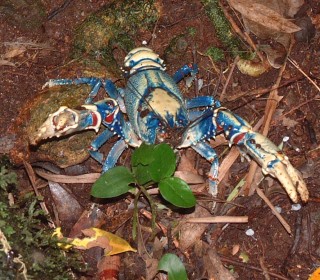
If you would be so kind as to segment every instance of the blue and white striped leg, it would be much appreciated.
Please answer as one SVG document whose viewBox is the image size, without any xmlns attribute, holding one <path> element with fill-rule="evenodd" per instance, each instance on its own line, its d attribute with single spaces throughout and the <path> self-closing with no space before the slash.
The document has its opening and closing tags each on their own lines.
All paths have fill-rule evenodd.
<svg viewBox="0 0 320 280">
<path fill-rule="evenodd" d="M 47 82 L 45 84 L 43 87 L 47 87 L 46 86 L 50 87 L 57 86 L 72 85 L 87 84 L 91 86 L 93 88 L 98 84 L 100 84 L 101 87 L 102 81 L 100 78 L 90 77 L 80 77 L 82 78 L 70 79 L 51 79 Z"/>
<path fill-rule="evenodd" d="M 89 104 L 93 103 L 93 99 L 94 99 L 103 83 L 101 79 L 100 78 L 88 77 L 81 77 L 83 78 L 71 79 L 50 79 L 43 87 L 43 88 L 47 86 L 49 87 L 58 86 L 72 85 L 87 84 L 91 86 L 91 93 L 90 91 L 89 96 L 84 103 Z"/>
<path fill-rule="evenodd" d="M 112 81 L 108 79 L 106 80 L 105 81 L 99 78 L 91 77 L 80 77 L 82 78 L 72 79 L 52 79 L 47 82 L 43 87 L 49 86 L 47 87 L 59 86 L 72 85 L 87 84 L 91 86 L 91 93 L 90 91 L 89 96 L 84 103 L 89 104 L 93 103 L 93 100 L 97 94 L 102 85 L 110 97 L 114 99 L 118 99 L 120 96 L 120 94 Z"/>
<path fill-rule="evenodd" d="M 209 193 L 214 197 L 216 197 L 218 192 L 218 187 L 217 189 L 218 181 L 218 170 L 219 164 L 218 157 L 215 151 L 209 144 L 201 142 L 200 142 L 195 145 L 191 146 L 194 150 L 211 163 L 211 167 L 208 175 L 209 183 Z"/>
<path fill-rule="evenodd" d="M 123 139 L 121 139 L 117 141 L 111 149 L 103 165 L 102 170 L 103 173 L 110 169 L 110 168 L 114 167 L 117 162 L 119 158 L 123 152 L 127 147 L 127 145 Z"/>
<path fill-rule="evenodd" d="M 213 106 L 216 108 L 221 107 L 221 105 L 219 101 L 210 96 L 200 96 L 190 99 L 187 100 L 186 105 L 187 109 L 197 108 L 204 107 L 209 107 Z"/>
<path fill-rule="evenodd" d="M 193 76 L 195 76 L 198 72 L 198 66 L 195 64 L 188 64 L 190 65 L 186 65 L 182 66 L 179 70 L 178 69 L 172 77 L 175 82 L 175 83 L 179 83 L 184 77 L 190 74 Z"/>
<path fill-rule="evenodd" d="M 106 128 L 100 135 L 91 142 L 91 146 L 89 148 L 89 152 L 92 158 L 93 158 L 97 161 L 102 165 L 104 164 L 104 157 L 102 153 L 98 151 L 99 148 L 115 134 Z"/>
</svg>

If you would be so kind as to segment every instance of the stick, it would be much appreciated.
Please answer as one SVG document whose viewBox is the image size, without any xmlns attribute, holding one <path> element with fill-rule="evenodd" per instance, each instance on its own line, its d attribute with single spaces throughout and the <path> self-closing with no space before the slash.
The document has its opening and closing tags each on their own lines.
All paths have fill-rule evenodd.
<svg viewBox="0 0 320 280">
<path fill-rule="evenodd" d="M 248 223 L 248 216 L 216 216 L 214 217 L 208 217 L 194 218 L 190 218 L 186 220 L 186 222 L 191 223 Z"/>
<path fill-rule="evenodd" d="M 40 197 L 41 195 L 37 188 L 36 180 L 36 176 L 33 170 L 31 165 L 27 162 L 25 161 L 23 162 L 28 175 L 32 186 L 36 195 L 36 196 Z M 39 202 L 42 209 L 48 216 L 48 225 L 52 228 L 56 228 L 56 227 L 53 221 L 50 216 L 50 214 L 47 208 L 45 203 L 42 201 Z"/>
</svg>

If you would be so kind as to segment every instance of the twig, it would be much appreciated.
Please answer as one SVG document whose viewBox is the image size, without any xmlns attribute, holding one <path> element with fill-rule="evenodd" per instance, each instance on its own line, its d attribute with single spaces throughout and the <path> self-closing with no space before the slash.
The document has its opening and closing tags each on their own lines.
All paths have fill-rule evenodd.
<svg viewBox="0 0 320 280">
<path fill-rule="evenodd" d="M 28 175 L 32 186 L 36 195 L 36 196 L 40 197 L 41 195 L 37 188 L 36 180 L 36 176 L 33 170 L 31 165 L 27 162 L 25 161 L 23 162 Z M 50 214 L 47 208 L 45 203 L 42 201 L 39 202 L 42 209 L 48 216 L 48 223 L 49 227 L 54 228 L 56 227 L 53 221 L 50 216 Z"/>
<path fill-rule="evenodd" d="M 186 220 L 186 222 L 191 223 L 248 223 L 248 216 L 215 216 L 213 217 L 208 217 L 194 218 L 190 218 Z"/>
<path fill-rule="evenodd" d="M 300 72 L 311 82 L 311 85 L 312 83 L 319 92 L 320 92 L 320 87 L 305 73 L 299 66 L 296 61 L 295 61 L 289 57 L 286 59 Z"/>
<path fill-rule="evenodd" d="M 289 234 L 291 234 L 291 230 L 290 226 L 284 219 L 277 211 L 270 201 L 265 195 L 261 189 L 256 186 L 255 185 L 255 189 L 257 193 L 264 201 L 270 208 L 275 216 L 277 217 L 279 221 L 283 226 Z"/>
<path fill-rule="evenodd" d="M 246 263 L 238 262 L 240 261 L 233 260 L 220 254 L 219 253 L 220 258 L 223 262 L 227 262 L 238 266 L 253 270 L 261 272 L 263 272 L 264 271 L 260 268 L 250 265 Z M 269 276 L 270 275 L 279 279 L 285 280 L 289 280 L 289 279 L 281 275 L 271 272 L 269 272 Z"/>
<path fill-rule="evenodd" d="M 195 96 L 196 98 L 199 94 L 199 89 L 198 82 L 199 82 L 196 74 L 194 77 L 194 88 Z M 193 63 L 195 66 L 197 63 L 197 55 L 196 46 L 195 42 L 192 49 Z"/>
<path fill-rule="evenodd" d="M 198 54 L 205 57 L 209 58 L 209 59 L 211 63 L 212 67 L 217 74 L 222 75 L 223 83 L 226 79 L 225 76 L 222 74 L 221 73 L 220 69 L 217 67 L 213 60 L 210 56 L 200 52 L 201 51 L 197 51 Z"/>
<path fill-rule="evenodd" d="M 228 96 L 226 97 L 226 101 L 235 101 L 240 98 L 245 97 L 252 97 L 251 101 L 253 98 L 257 98 L 263 95 L 272 91 L 272 90 L 282 88 L 294 82 L 301 80 L 303 77 L 301 74 L 300 76 L 294 77 L 285 81 L 278 86 L 280 87 L 275 88 L 274 86 L 270 88 L 261 88 L 252 90 L 248 92 L 242 92 L 231 95 L 233 96 Z M 237 108 L 230 108 L 233 110 L 240 107 L 240 106 L 235 107 Z"/>
<path fill-rule="evenodd" d="M 53 182 L 62 183 L 93 183 L 102 175 L 99 173 L 93 173 L 78 175 L 73 176 L 63 175 L 52 174 L 38 170 L 35 170 L 35 173 L 41 177 L 45 179 Z"/>
<path fill-rule="evenodd" d="M 279 121 L 283 119 L 286 116 L 292 113 L 296 110 L 305 105 L 313 101 L 318 100 L 317 98 L 318 98 L 316 95 L 315 97 L 311 99 L 301 103 L 294 107 L 292 109 L 278 117 L 275 121 Z"/>
<path fill-rule="evenodd" d="M 234 280 L 236 279 L 227 268 L 223 265 L 220 257 L 216 251 L 216 247 L 209 247 L 206 253 L 204 254 L 206 255 L 207 269 L 209 276 L 210 279 L 217 279 L 230 280 Z"/>
<path fill-rule="evenodd" d="M 153 48 L 154 46 L 154 40 L 157 36 L 156 35 L 156 30 L 158 26 L 158 24 L 160 17 L 158 17 L 154 26 L 151 37 L 151 43 L 150 43 Z"/>
<path fill-rule="evenodd" d="M 47 15 L 47 20 L 51 20 L 53 18 L 58 14 L 67 8 L 73 1 L 74 0 L 66 0 L 61 6 L 49 13 L 48 17 Z"/>
<path fill-rule="evenodd" d="M 237 56 L 234 61 L 232 65 L 226 81 L 223 88 L 222 93 L 221 93 L 219 98 L 221 102 L 223 102 L 226 91 L 231 78 L 234 72 L 235 67 L 237 63 L 239 60 L 239 56 Z"/>
<path fill-rule="evenodd" d="M 269 272 L 264 263 L 264 258 L 262 257 L 260 257 L 259 260 L 260 265 L 263 271 L 263 274 L 266 280 L 270 280 Z"/>
</svg>

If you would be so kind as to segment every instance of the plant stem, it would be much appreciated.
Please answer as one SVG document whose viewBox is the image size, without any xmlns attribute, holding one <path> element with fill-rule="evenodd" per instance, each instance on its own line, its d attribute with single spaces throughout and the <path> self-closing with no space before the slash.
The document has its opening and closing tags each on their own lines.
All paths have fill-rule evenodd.
<svg viewBox="0 0 320 280">
<path fill-rule="evenodd" d="M 152 198 L 149 194 L 144 186 L 139 186 L 140 190 L 145 196 L 150 204 L 152 217 L 151 221 L 152 235 L 152 240 L 155 234 L 156 222 L 156 206 Z"/>
<path fill-rule="evenodd" d="M 138 218 L 138 200 L 142 192 L 140 189 L 136 195 L 135 194 L 134 205 L 133 219 L 133 223 L 132 234 L 133 240 L 136 240 L 137 234 Z"/>
</svg>

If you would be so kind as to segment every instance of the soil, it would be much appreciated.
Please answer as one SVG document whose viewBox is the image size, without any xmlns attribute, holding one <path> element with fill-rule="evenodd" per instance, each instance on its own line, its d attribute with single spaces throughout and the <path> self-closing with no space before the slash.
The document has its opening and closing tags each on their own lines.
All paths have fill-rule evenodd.
<svg viewBox="0 0 320 280">
<path fill-rule="evenodd" d="M 320 110 L 318 89 L 289 62 L 282 76 L 284 85 L 279 90 L 279 95 L 283 97 L 279 104 L 268 135 L 273 142 L 279 144 L 285 136 L 289 137 L 283 148 L 293 165 L 301 171 L 305 179 L 311 196 L 310 201 L 297 211 L 292 210 L 292 203 L 276 181 L 272 179 L 265 180 L 262 185 L 273 205 L 281 208 L 281 214 L 290 226 L 292 234 L 287 232 L 269 208 L 257 194 L 236 200 L 238 207 L 233 207 L 227 210 L 222 207 L 225 203 L 220 203 L 214 215 L 248 216 L 249 222 L 245 224 L 230 224 L 226 226 L 207 226 L 206 234 L 201 238 L 216 249 L 224 265 L 231 270 L 238 279 L 267 279 L 263 271 L 273 272 L 269 279 L 306 279 L 319 265 L 320 248 L 319 175 L 319 164 Z M 7 154 L 12 147 L 12 136 L 7 131 L 14 123 L 26 102 L 34 98 L 48 79 L 56 78 L 56 69 L 68 62 L 75 28 L 91 14 L 98 10 L 110 1 L 96 0 L 89 1 L 79 0 L 66 7 L 50 20 L 45 17 L 39 19 L 41 24 L 31 27 L 21 22 L 13 21 L 8 14 L 0 14 L 0 53 L 3 60 L 8 52 L 8 43 L 35 43 L 38 47 L 28 47 L 20 54 L 7 59 L 15 65 L 0 65 L 1 76 L 0 99 L 0 153 Z M 214 91 L 220 77 L 213 69 L 211 61 L 203 54 L 210 45 L 221 46 L 211 22 L 207 16 L 200 1 L 175 1 L 165 0 L 160 1 L 162 9 L 156 27 L 151 32 L 143 32 L 134 39 L 138 47 L 144 40 L 148 42 L 148 46 L 165 58 L 168 70 L 171 74 L 184 63 L 196 62 L 200 68 L 198 79 L 203 79 L 205 86 L 199 94 L 207 94 Z M 251 123 L 255 123 L 263 116 L 269 93 L 251 96 L 250 91 L 271 88 L 276 82 L 280 70 L 272 69 L 259 77 L 250 77 L 241 73 L 235 69 L 230 81 L 223 106 L 228 107 Z M 317 32 L 311 40 L 295 43 L 290 56 L 315 83 L 320 79 L 320 38 Z M 190 279 L 208 279 L 204 270 L 206 255 L 200 254 L 195 245 L 183 251 L 173 245 L 172 237 L 168 230 L 168 246 L 166 250 L 178 254 L 185 264 Z M 123 234 L 130 234 L 132 225 L 127 208 L 127 202 L 124 198 L 103 205 L 101 209 L 115 218 L 108 220 L 108 228 Z M 145 279 L 146 265 L 143 254 L 128 253 L 121 256 L 120 279 Z M 248 173 L 249 165 L 239 160 L 233 165 L 225 179 L 220 184 L 219 197 L 224 201 L 225 197 L 243 176 Z M 191 28 L 195 28 L 197 34 L 187 38 L 187 47 L 183 55 L 165 52 L 173 37 L 186 33 Z M 78 201 L 84 208 L 89 209 L 91 204 L 89 193 L 90 185 L 81 183 L 76 190 L 73 184 L 69 186 Z M 170 212 L 159 214 L 157 221 L 168 226 L 183 218 L 186 213 Z M 319 1 L 311 0 L 305 6 L 309 16 L 315 19 L 320 10 Z M 57 1 L 42 1 L 46 16 L 63 4 L 63 0 Z M 29 189 L 30 185 L 23 167 L 18 167 L 21 189 Z M 206 161 L 198 158 L 197 163 L 197 171 L 201 174 L 206 174 L 211 166 Z M 225 78 L 228 74 L 233 60 L 228 54 L 224 61 L 215 65 L 226 71 Z M 88 166 L 87 171 L 100 171 L 100 166 L 90 159 L 83 165 Z M 196 88 L 182 89 L 189 96 L 194 96 Z M 141 216 L 140 221 L 145 227 L 150 226 L 150 220 Z M 156 258 L 155 243 L 145 241 L 148 245 Z M 131 152 L 126 152 L 121 159 L 122 164 L 127 162 Z M 233 101 L 227 101 L 242 92 L 248 94 Z M 249 237 L 246 233 L 248 229 L 254 230 L 254 235 Z M 220 156 L 225 148 L 220 147 L 217 150 Z M 166 234 L 158 233 L 157 238 L 161 239 Z M 217 91 L 217 96 L 222 89 L 221 84 Z M 49 195 L 48 191 L 43 190 L 43 195 Z M 200 204 L 209 207 L 200 199 Z M 76 167 L 78 173 L 82 165 Z M 258 43 L 260 39 L 253 37 Z"/>
</svg>

